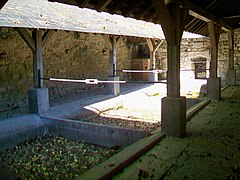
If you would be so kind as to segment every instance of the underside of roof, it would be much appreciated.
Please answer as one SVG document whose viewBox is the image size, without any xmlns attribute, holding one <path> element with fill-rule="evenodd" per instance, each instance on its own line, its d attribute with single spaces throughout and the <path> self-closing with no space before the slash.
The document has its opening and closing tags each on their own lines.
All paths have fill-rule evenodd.
<svg viewBox="0 0 240 180">
<path fill-rule="evenodd" d="M 160 22 L 155 9 L 153 5 L 152 0 L 48 0 L 51 1 L 55 1 L 69 4 L 77 6 L 82 8 L 84 7 L 94 9 L 98 11 L 103 11 L 108 12 L 112 14 L 120 14 L 126 17 L 131 17 L 149 22 L 160 23 Z M 234 29 L 236 28 L 240 28 L 240 0 L 165 0 L 166 4 L 173 2 L 179 3 L 185 8 L 190 9 L 188 10 L 194 9 L 203 12 L 210 15 L 210 19 L 215 19 L 213 20 L 221 21 L 225 24 Z M 186 22 L 185 29 L 187 31 L 203 35 L 208 37 L 208 31 L 207 22 L 193 16 L 190 12 Z"/>
</svg>

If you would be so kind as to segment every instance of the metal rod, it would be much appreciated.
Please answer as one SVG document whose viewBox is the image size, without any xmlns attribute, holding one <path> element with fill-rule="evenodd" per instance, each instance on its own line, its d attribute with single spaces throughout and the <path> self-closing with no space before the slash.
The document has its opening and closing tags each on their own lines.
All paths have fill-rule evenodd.
<svg viewBox="0 0 240 180">
<path fill-rule="evenodd" d="M 196 69 L 182 69 L 179 71 L 196 71 Z M 203 70 L 211 70 L 209 69 L 200 69 Z"/>
<path fill-rule="evenodd" d="M 40 79 L 52 81 L 65 82 L 81 83 L 92 84 L 99 84 L 103 83 L 107 84 L 120 83 L 118 84 L 133 83 L 162 83 L 166 84 L 168 82 L 164 81 L 107 81 L 95 79 L 88 79 L 82 80 L 72 79 L 56 78 L 42 78 Z"/>
<path fill-rule="evenodd" d="M 126 81 L 126 83 L 150 83 L 148 84 L 152 83 L 150 84 L 154 83 L 158 83 L 167 84 L 167 81 Z"/>
<path fill-rule="evenodd" d="M 149 72 L 150 73 L 154 73 L 167 72 L 167 70 L 121 70 L 119 71 L 126 72 L 139 73 Z"/>
<path fill-rule="evenodd" d="M 150 73 L 154 73 L 167 72 L 167 70 L 117 70 L 115 71 L 124 72 L 139 73 L 145 73 L 149 72 Z M 182 69 L 179 71 L 194 71 L 197 69 Z M 204 70 L 211 70 L 209 69 L 201 69 Z"/>
</svg>

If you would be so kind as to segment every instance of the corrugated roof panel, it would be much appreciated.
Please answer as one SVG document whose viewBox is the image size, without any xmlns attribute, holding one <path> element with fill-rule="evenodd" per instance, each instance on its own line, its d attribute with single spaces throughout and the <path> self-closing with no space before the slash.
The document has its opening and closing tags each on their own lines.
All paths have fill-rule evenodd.
<svg viewBox="0 0 240 180">
<path fill-rule="evenodd" d="M 0 12 L 0 27 L 19 27 L 30 28 L 53 29 L 75 31 L 81 32 L 92 33 L 97 33 L 114 35 L 131 36 L 149 38 L 164 39 L 164 35 L 161 27 L 162 26 L 151 23 L 133 19 L 134 18 L 125 18 L 119 15 L 111 15 L 107 13 L 102 12 L 100 13 L 94 10 L 87 9 L 83 9 L 73 6 L 57 3 L 48 2 L 47 0 L 10 0 L 3 8 Z"/>
<path fill-rule="evenodd" d="M 126 18 L 122 16 L 118 15 L 112 15 L 108 13 L 102 12 L 100 13 L 94 10 L 83 8 L 79 8 L 75 6 L 68 5 L 54 2 L 50 2 L 46 0 L 10 0 L 3 8 L 0 12 L 0 27 L 20 27 L 27 28 L 50 29 L 54 29 L 61 30 L 82 32 L 89 33 L 95 33 L 115 35 L 138 37 L 147 38 L 161 39 L 165 39 L 161 26 L 159 25 L 131 18 Z M 182 38 L 196 38 L 197 36 L 193 34 L 184 33 Z"/>
</svg>

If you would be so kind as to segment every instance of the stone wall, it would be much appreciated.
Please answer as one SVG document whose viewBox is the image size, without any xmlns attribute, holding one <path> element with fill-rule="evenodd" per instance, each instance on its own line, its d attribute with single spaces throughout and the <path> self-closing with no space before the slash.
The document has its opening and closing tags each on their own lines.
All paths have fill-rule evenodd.
<svg viewBox="0 0 240 180">
<path fill-rule="evenodd" d="M 101 35 L 86 34 L 82 33 L 70 32 L 59 31 L 59 32 L 53 34 L 48 42 L 47 46 L 43 54 L 44 77 L 57 77 L 64 78 L 81 79 L 94 78 L 104 80 L 108 80 L 109 74 L 109 51 L 105 44 Z M 96 89 L 103 88 L 103 85 L 89 85 L 76 83 L 72 83 L 50 82 L 45 81 L 44 85 L 45 84 L 49 89 L 50 98 L 57 98 L 61 96 L 80 93 Z M 131 57 L 131 51 L 128 47 L 125 39 L 120 39 L 117 46 L 117 69 L 125 69 L 130 67 Z M 119 74 L 121 79 L 125 78 L 123 74 Z"/>
<path fill-rule="evenodd" d="M 193 67 L 193 63 L 192 65 L 191 59 L 198 57 L 205 57 L 207 60 L 207 69 L 209 69 L 211 56 L 210 51 L 211 46 L 210 45 L 210 39 L 208 38 L 195 38 L 191 39 L 182 39 L 181 44 L 181 69 L 192 69 Z M 218 60 L 218 77 L 220 77 L 224 82 L 226 79 L 226 75 L 228 68 L 229 53 L 228 40 L 228 33 L 224 33 L 220 35 L 219 45 Z M 235 67 L 237 74 L 237 79 L 239 82 L 240 78 L 240 29 L 236 29 L 234 35 L 234 53 Z M 167 46 L 166 41 L 164 41 L 160 48 L 157 50 L 156 55 L 156 68 L 158 69 L 162 69 L 166 70 L 167 68 Z M 149 53 L 148 47 L 146 43 L 144 53 Z M 160 77 L 161 78 L 166 78 L 166 73 L 162 73 Z"/>
<path fill-rule="evenodd" d="M 210 56 L 210 51 L 209 38 L 195 38 L 191 39 L 183 39 L 181 42 L 181 69 L 185 71 L 185 70 L 189 70 L 190 72 L 193 67 L 191 60 L 197 57 L 205 57 L 207 60 L 207 68 L 209 68 Z M 167 44 L 165 40 L 160 47 L 156 52 L 156 69 L 161 69 L 166 70 L 167 68 Z M 166 73 L 160 73 L 160 78 L 162 79 L 166 78 Z M 145 46 L 145 54 L 146 54 L 148 50 L 148 54 L 149 52 L 147 44 Z"/>
<path fill-rule="evenodd" d="M 109 52 L 101 36 L 101 35 L 88 34 L 72 32 L 59 31 L 53 33 L 43 51 L 43 76 L 46 77 L 72 78 L 76 79 L 95 78 L 106 80 L 108 79 L 109 69 Z M 28 100 L 27 93 L 28 89 L 32 87 L 33 82 L 32 66 L 33 56 L 30 49 L 18 34 L 16 31 L 10 28 L 0 28 L 0 108 L 0 115 L 11 111 L 19 111 L 28 112 Z M 49 88 L 49 93 L 50 101 L 57 98 L 67 95 L 78 94 L 84 92 L 102 89 L 106 86 L 98 86 L 75 83 L 65 83 L 44 81 L 44 86 Z M 131 60 L 131 48 L 129 48 L 125 39 L 121 38 L 117 47 L 117 69 L 130 69 Z M 121 79 L 125 78 L 124 75 L 120 74 Z"/>
<path fill-rule="evenodd" d="M 27 90 L 32 84 L 32 53 L 31 51 L 19 35 L 12 29 L 0 28 L 0 113 L 7 112 L 13 110 L 19 110 L 24 111 L 28 103 L 27 94 Z"/>
<path fill-rule="evenodd" d="M 236 71 L 236 75 L 237 81 L 240 81 L 240 29 L 236 29 L 234 33 L 234 64 Z"/>
</svg>

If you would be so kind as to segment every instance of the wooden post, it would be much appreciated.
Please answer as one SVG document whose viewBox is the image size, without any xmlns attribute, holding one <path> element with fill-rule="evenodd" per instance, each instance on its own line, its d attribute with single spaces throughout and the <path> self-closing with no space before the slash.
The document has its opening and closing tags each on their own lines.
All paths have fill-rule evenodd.
<svg viewBox="0 0 240 180">
<path fill-rule="evenodd" d="M 208 27 L 211 45 L 211 52 L 210 71 L 210 76 L 207 81 L 207 90 L 208 98 L 214 101 L 219 101 L 221 98 L 221 78 L 219 78 L 217 77 L 218 61 L 218 46 L 220 34 L 220 30 L 221 28 L 217 23 L 216 25 L 213 21 L 209 21 L 211 22 L 208 22 Z"/>
<path fill-rule="evenodd" d="M 157 41 L 157 43 L 155 43 L 155 40 L 151 39 L 146 39 L 150 52 L 150 70 L 155 70 L 156 68 L 156 60 L 155 55 L 157 50 L 161 45 L 163 42 L 163 40 Z M 149 73 L 148 76 L 148 80 L 151 81 L 158 81 L 158 73 Z"/>
<path fill-rule="evenodd" d="M 103 35 L 103 40 L 104 38 L 105 43 L 109 50 L 109 76 L 111 77 L 115 77 L 116 75 L 116 62 L 117 64 L 116 55 L 116 51 L 117 45 L 119 38 L 115 37 L 117 36 L 110 37 L 107 35 Z"/>
<path fill-rule="evenodd" d="M 109 76 L 110 80 L 114 81 L 118 81 L 119 79 L 119 77 L 117 77 L 116 70 L 117 70 L 116 66 L 117 62 L 116 57 L 116 51 L 117 45 L 119 38 L 115 37 L 117 36 L 109 37 L 109 35 L 103 35 L 103 40 L 104 38 L 105 43 L 109 50 Z M 113 84 L 109 84 L 109 93 L 114 94 L 116 96 L 118 96 L 120 93 L 120 85 L 119 83 L 115 83 Z"/>
<path fill-rule="evenodd" d="M 163 40 L 161 40 L 156 43 L 155 44 L 155 40 L 151 39 L 146 39 L 150 52 L 150 70 L 154 70 L 156 66 L 156 60 L 155 55 L 157 50 L 161 45 L 163 42 Z"/>
<path fill-rule="evenodd" d="M 167 68 L 168 66 L 167 75 L 167 79 L 168 83 L 167 90 L 167 96 L 169 97 L 173 97 L 175 98 L 180 97 L 180 46 L 179 44 L 175 45 L 169 45 L 168 43 L 167 48 Z"/>
<path fill-rule="evenodd" d="M 33 52 L 33 87 L 35 88 L 39 88 L 43 87 L 43 83 L 42 79 L 40 79 L 43 75 L 43 68 L 42 55 L 42 51 L 45 46 L 47 42 L 47 41 L 53 32 L 52 30 L 49 30 L 44 33 L 44 36 L 42 30 L 38 29 L 34 29 L 31 36 L 26 29 L 20 28 L 15 28 L 15 29 Z"/>
<path fill-rule="evenodd" d="M 167 73 L 167 97 L 162 99 L 161 119 L 162 127 L 162 131 L 166 133 L 171 136 L 180 137 L 184 136 L 186 133 L 186 97 L 180 97 L 180 44 L 182 36 L 186 18 L 188 14 L 188 10 L 180 8 L 180 5 L 174 2 L 166 5 L 164 0 L 152 0 L 155 10 L 157 15 L 160 20 L 167 43 L 167 66 L 168 70 Z"/>
<path fill-rule="evenodd" d="M 51 35 L 53 31 L 49 30 L 46 31 L 43 36 L 43 31 L 39 29 L 34 29 L 31 36 L 26 29 L 20 28 L 15 28 L 15 29 L 23 39 L 32 51 L 33 53 L 33 88 L 29 89 L 28 93 L 30 114 L 31 113 L 35 113 L 42 114 L 47 112 L 49 107 L 48 88 L 43 88 L 43 80 L 40 78 L 43 77 L 43 66 L 42 55 L 42 51 L 46 44 L 48 39 Z"/>
<path fill-rule="evenodd" d="M 111 39 L 112 44 L 112 48 L 109 55 L 110 56 L 109 60 L 110 62 L 109 61 L 110 69 L 110 76 L 112 77 L 116 77 L 116 61 L 117 63 L 116 58 L 116 36 L 113 36 Z"/>
<path fill-rule="evenodd" d="M 218 46 L 220 34 L 220 31 L 221 27 L 216 24 L 212 21 L 210 21 L 209 23 L 208 21 L 208 26 L 210 39 L 211 45 L 211 53 L 210 70 L 210 77 L 216 78 L 217 76 L 217 69 L 218 53 Z"/>
<path fill-rule="evenodd" d="M 34 88 L 42 88 L 43 86 L 43 82 L 41 78 L 43 74 L 43 70 L 42 53 L 42 30 L 34 30 L 32 36 L 35 42 L 35 50 L 33 54 L 33 84 Z"/>
<path fill-rule="evenodd" d="M 232 86 L 236 85 L 236 70 L 234 68 L 234 32 L 233 30 L 228 32 L 228 36 L 229 52 L 229 70 L 228 68 L 226 79 L 227 85 L 231 85 Z"/>
<path fill-rule="evenodd" d="M 228 37 L 229 51 L 229 70 L 233 70 L 234 68 L 234 31 L 229 31 L 228 33 Z"/>
</svg>

